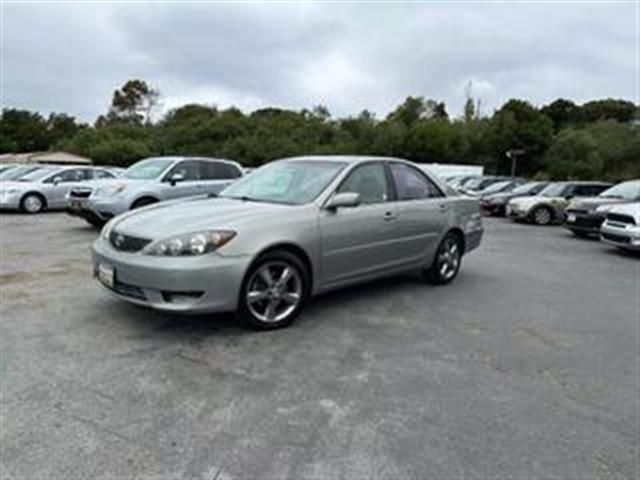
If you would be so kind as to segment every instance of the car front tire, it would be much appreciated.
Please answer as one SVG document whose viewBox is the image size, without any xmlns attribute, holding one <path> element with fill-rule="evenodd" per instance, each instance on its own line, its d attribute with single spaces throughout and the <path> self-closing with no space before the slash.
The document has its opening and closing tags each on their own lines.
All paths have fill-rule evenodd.
<svg viewBox="0 0 640 480">
<path fill-rule="evenodd" d="M 251 267 L 244 280 L 240 294 L 238 313 L 239 317 L 253 328 L 264 330 L 271 330 L 285 327 L 291 324 L 300 313 L 309 294 L 309 274 L 304 264 L 296 255 L 284 250 L 275 250 L 261 255 Z"/>
<path fill-rule="evenodd" d="M 35 193 L 31 193 L 26 195 L 21 199 L 20 206 L 22 211 L 30 214 L 34 214 L 39 213 L 43 210 L 45 206 L 45 202 L 44 198 L 40 195 Z"/>
<path fill-rule="evenodd" d="M 443 239 L 439 245 L 434 259 L 432 264 L 424 273 L 425 278 L 431 283 L 438 285 L 442 285 L 450 283 L 457 275 L 461 266 L 463 245 L 460 236 L 450 231 Z"/>
<path fill-rule="evenodd" d="M 552 210 L 548 207 L 544 206 L 541 206 L 534 209 L 531 214 L 531 220 L 535 225 L 544 226 L 551 224 L 554 219 Z"/>
</svg>

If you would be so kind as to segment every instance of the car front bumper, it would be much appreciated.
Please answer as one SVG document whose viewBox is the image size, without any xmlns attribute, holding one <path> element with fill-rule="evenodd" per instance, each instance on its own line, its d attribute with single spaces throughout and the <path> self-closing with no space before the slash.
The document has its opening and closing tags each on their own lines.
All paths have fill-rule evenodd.
<svg viewBox="0 0 640 480">
<path fill-rule="evenodd" d="M 86 204 L 86 209 L 92 212 L 102 220 L 106 221 L 129 210 L 130 203 L 128 198 L 118 198 L 118 196 L 112 197 L 96 197 L 90 196 Z"/>
<path fill-rule="evenodd" d="M 514 219 L 527 219 L 529 211 L 522 208 L 521 207 L 508 204 L 505 212 L 508 217 Z"/>
<path fill-rule="evenodd" d="M 94 275 L 100 284 L 112 294 L 119 298 L 128 302 L 165 311 L 191 313 L 236 311 L 239 294 L 245 273 L 251 262 L 251 256 L 225 257 L 214 252 L 199 256 L 174 257 L 146 255 L 139 253 L 130 253 L 117 251 L 106 241 L 101 238 L 93 242 L 92 253 Z M 99 276 L 100 269 L 113 271 L 113 284 L 107 285 Z"/>
<path fill-rule="evenodd" d="M 612 226 L 605 222 L 600 229 L 600 237 L 601 241 L 614 246 L 629 250 L 640 251 L 640 225 L 628 225 L 625 227 Z"/>
<path fill-rule="evenodd" d="M 19 192 L 17 193 L 7 193 L 0 195 L 0 209 L 5 210 L 16 210 L 20 209 L 20 202 L 23 192 Z"/>
<path fill-rule="evenodd" d="M 596 234 L 600 231 L 600 228 L 606 216 L 593 213 L 578 213 L 570 211 L 570 210 L 566 212 L 566 216 L 564 224 L 564 227 L 570 230 Z"/>
<path fill-rule="evenodd" d="M 492 203 L 486 203 L 480 202 L 480 207 L 483 212 L 488 214 L 495 215 L 504 215 L 506 210 L 506 206 L 504 203 L 500 204 Z"/>
</svg>

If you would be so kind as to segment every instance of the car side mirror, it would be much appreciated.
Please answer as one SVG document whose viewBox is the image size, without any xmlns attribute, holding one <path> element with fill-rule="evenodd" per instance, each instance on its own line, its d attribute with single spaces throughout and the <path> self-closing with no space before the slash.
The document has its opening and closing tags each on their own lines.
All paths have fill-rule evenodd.
<svg viewBox="0 0 640 480">
<path fill-rule="evenodd" d="M 175 173 L 170 176 L 169 181 L 171 185 L 171 186 L 175 186 L 177 183 L 185 180 L 185 175 L 182 173 Z"/>
<path fill-rule="evenodd" d="M 338 193 L 333 196 L 326 205 L 326 209 L 334 211 L 339 208 L 343 208 L 354 207 L 360 204 L 360 197 L 358 193 L 350 192 L 346 192 L 344 193 Z"/>
<path fill-rule="evenodd" d="M 56 176 L 52 179 L 52 183 L 57 186 L 58 184 L 62 182 L 62 177 L 58 176 Z"/>
</svg>

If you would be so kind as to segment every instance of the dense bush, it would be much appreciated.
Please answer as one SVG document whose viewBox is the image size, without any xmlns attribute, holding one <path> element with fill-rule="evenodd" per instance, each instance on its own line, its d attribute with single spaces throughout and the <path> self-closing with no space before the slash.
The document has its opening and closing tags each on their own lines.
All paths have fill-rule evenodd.
<svg viewBox="0 0 640 480">
<path fill-rule="evenodd" d="M 200 155 L 235 159 L 247 166 L 258 166 L 274 159 L 287 156 L 313 154 L 366 154 L 401 157 L 424 163 L 467 163 L 484 165 L 487 172 L 506 174 L 510 172 L 511 161 L 504 153 L 511 148 L 524 151 L 518 162 L 518 175 L 551 178 L 602 178 L 614 180 L 640 176 L 640 126 L 637 119 L 638 110 L 632 102 L 611 99 L 591 101 L 581 106 L 564 99 L 557 100 L 539 109 L 524 100 L 509 100 L 490 117 L 477 117 L 471 98 L 467 102 L 463 119 L 450 119 L 444 104 L 419 97 L 409 97 L 384 119 L 377 119 L 368 110 L 352 117 L 334 119 L 325 107 L 297 111 L 267 107 L 247 114 L 235 108 L 221 110 L 211 106 L 188 105 L 172 110 L 154 124 L 150 114 L 159 94 L 142 81 L 132 81 L 116 92 L 110 110 L 91 127 L 78 124 L 72 117 L 53 113 L 47 120 L 37 113 L 15 109 L 4 109 L 0 121 L 0 152 L 19 152 L 50 149 L 61 149 L 92 158 L 97 163 L 125 166 L 149 155 Z"/>
</svg>

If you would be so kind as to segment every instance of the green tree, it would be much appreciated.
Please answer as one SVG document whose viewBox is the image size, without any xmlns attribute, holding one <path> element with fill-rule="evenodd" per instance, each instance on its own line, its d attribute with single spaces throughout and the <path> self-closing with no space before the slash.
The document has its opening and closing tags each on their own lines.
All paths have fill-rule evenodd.
<svg viewBox="0 0 640 480">
<path fill-rule="evenodd" d="M 524 101 L 511 99 L 496 112 L 491 120 L 491 126 L 488 134 L 493 156 L 492 166 L 497 173 L 506 174 L 510 173 L 511 160 L 506 157 L 506 152 L 511 149 L 522 149 L 526 153 L 520 158 L 518 171 L 518 175 L 532 175 L 538 171 L 542 157 L 553 139 L 553 126 L 551 120 L 530 104 Z"/>
<path fill-rule="evenodd" d="M 133 79 L 126 82 L 121 88 L 114 91 L 111 104 L 110 114 L 111 118 L 120 119 L 134 123 L 150 123 L 153 110 L 158 106 L 160 94 L 158 90 L 152 87 L 143 80 Z M 107 120 L 111 119 L 108 115 Z"/>
<path fill-rule="evenodd" d="M 39 113 L 11 108 L 9 109 L 3 109 L 0 119 L 0 146 L 2 149 L 2 153 L 9 152 L 17 153 L 20 152 L 32 152 L 36 151 L 47 150 L 49 146 L 49 135 L 47 131 L 47 123 Z"/>
<path fill-rule="evenodd" d="M 560 98 L 541 108 L 541 112 L 549 117 L 552 121 L 554 125 L 554 130 L 557 131 L 571 124 L 576 123 L 579 119 L 579 107 L 574 103 L 569 100 Z"/>
</svg>

